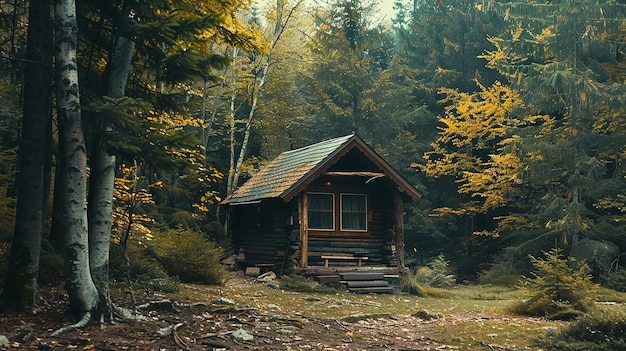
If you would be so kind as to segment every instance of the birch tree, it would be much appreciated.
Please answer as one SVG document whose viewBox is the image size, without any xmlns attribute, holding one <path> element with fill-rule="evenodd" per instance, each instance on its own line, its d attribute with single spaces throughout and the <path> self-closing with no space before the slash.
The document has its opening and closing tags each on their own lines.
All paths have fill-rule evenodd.
<svg viewBox="0 0 626 351">
<path fill-rule="evenodd" d="M 303 0 L 299 0 L 293 4 L 289 4 L 289 2 L 284 0 L 276 0 L 275 7 L 276 16 L 272 24 L 269 26 L 270 30 L 267 53 L 263 54 L 257 51 L 257 58 L 254 63 L 251 80 L 247 86 L 249 101 L 249 109 L 247 117 L 244 121 L 243 134 L 237 158 L 231 154 L 231 159 L 228 175 L 227 188 L 227 195 L 230 195 L 237 187 L 242 168 L 246 155 L 250 138 L 251 128 L 256 116 L 260 98 L 264 90 L 269 68 L 273 63 L 276 47 L 295 12 L 303 2 Z M 235 129 L 231 127 L 231 141 L 234 137 Z M 231 153 L 234 152 L 234 148 L 231 147 Z"/>
<path fill-rule="evenodd" d="M 66 192 L 61 217 L 63 230 L 66 233 L 64 247 L 66 287 L 69 297 L 71 311 L 81 319 L 81 324 L 86 323 L 98 306 L 98 292 L 90 274 L 87 210 L 87 153 L 81 117 L 80 94 L 76 48 L 77 50 L 77 32 L 76 5 L 74 0 L 58 0 L 55 4 L 55 72 L 56 105 L 59 124 L 59 142 L 63 151 L 60 164 L 63 185 Z"/>
<path fill-rule="evenodd" d="M 104 306 L 103 311 L 107 320 L 113 320 L 113 306 L 109 292 L 109 258 L 115 175 L 116 157 L 107 147 L 108 135 L 113 133 L 112 123 L 105 121 L 112 118 L 108 116 L 105 120 L 101 134 L 92 158 L 90 186 L 90 204 L 88 213 L 89 221 L 89 253 L 91 273 L 100 295 L 101 304 Z M 120 34 L 116 41 L 114 54 L 111 61 L 109 78 L 106 89 L 106 95 L 112 98 L 120 98 L 124 96 L 135 44 L 132 40 Z"/>
</svg>

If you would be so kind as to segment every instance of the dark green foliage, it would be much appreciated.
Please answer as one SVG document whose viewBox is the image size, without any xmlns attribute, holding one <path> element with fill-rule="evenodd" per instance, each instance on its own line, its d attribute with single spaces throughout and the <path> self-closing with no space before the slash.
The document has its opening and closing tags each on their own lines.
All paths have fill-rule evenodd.
<svg viewBox="0 0 626 351">
<path fill-rule="evenodd" d="M 601 284 L 606 287 L 612 289 L 623 292 L 626 292 L 626 268 L 621 267 L 613 272 L 606 274 L 601 277 Z"/>
<path fill-rule="evenodd" d="M 159 261 L 156 259 L 153 251 L 134 240 L 128 242 L 127 250 L 130 260 L 129 275 L 135 290 L 146 289 L 151 291 L 170 292 L 177 292 L 180 288 L 177 278 L 169 276 Z M 110 276 L 113 281 L 123 282 L 127 283 L 125 260 L 121 249 L 119 245 L 112 246 L 110 262 Z"/>
<path fill-rule="evenodd" d="M 156 259 L 153 252 L 134 240 L 129 240 L 127 248 L 127 253 L 130 259 L 130 265 L 129 270 L 130 276 L 133 281 L 156 279 L 165 278 L 168 276 L 161 264 Z M 124 257 L 119 245 L 114 245 L 111 250 L 110 265 L 110 275 L 112 279 L 121 280 L 127 279 L 126 278 Z"/>
<path fill-rule="evenodd" d="M 181 230 L 175 229 L 164 232 L 155 234 L 155 239 L 151 242 L 158 260 L 170 275 L 178 276 L 181 281 L 186 282 L 194 282 L 210 284 L 221 284 L 224 278 L 225 272 L 219 262 L 223 254 L 223 249 L 219 247 L 213 242 L 206 240 L 203 233 L 186 230 Z"/>
<path fill-rule="evenodd" d="M 527 254 L 522 254 L 519 249 L 512 248 L 505 249 L 503 253 L 499 255 L 498 259 L 485 270 L 480 273 L 478 279 L 480 283 L 507 286 L 512 286 L 518 283 L 521 275 L 526 274 L 532 270 L 532 266 Z"/>
<path fill-rule="evenodd" d="M 589 351 L 622 350 L 626 350 L 626 314 L 623 312 L 608 312 L 601 310 L 597 310 L 592 313 L 587 314 L 560 332 L 551 332 L 537 340 L 537 345 L 548 350 Z"/>
<path fill-rule="evenodd" d="M 417 269 L 414 276 L 417 282 L 433 287 L 449 287 L 455 285 L 456 281 L 456 278 L 451 269 L 449 263 L 441 253 L 427 266 L 421 267 Z"/>
<path fill-rule="evenodd" d="M 511 311 L 518 314 L 543 317 L 556 320 L 571 320 L 593 310 L 594 304 L 592 297 L 598 286 L 591 281 L 588 265 L 584 264 L 576 264 L 572 259 L 561 258 L 561 250 L 553 249 L 546 253 L 546 259 L 530 257 L 534 267 L 531 277 L 527 277 L 521 282 L 524 287 L 528 289 L 528 299 L 519 301 L 512 306 Z"/>
</svg>

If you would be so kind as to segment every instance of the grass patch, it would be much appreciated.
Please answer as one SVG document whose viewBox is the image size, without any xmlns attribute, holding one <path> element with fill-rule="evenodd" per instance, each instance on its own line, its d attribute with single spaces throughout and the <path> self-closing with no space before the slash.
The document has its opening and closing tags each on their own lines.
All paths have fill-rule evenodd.
<svg viewBox="0 0 626 351">
<path fill-rule="evenodd" d="M 546 334 L 548 330 L 561 331 L 573 322 L 552 321 L 541 318 L 510 316 L 506 311 L 521 294 L 522 290 L 512 287 L 485 285 L 458 285 L 447 289 L 448 297 L 423 297 L 402 293 L 393 295 L 385 294 L 354 294 L 339 290 L 324 293 L 315 289 L 316 285 L 311 284 L 304 293 L 282 288 L 284 277 L 280 279 L 281 288 L 277 289 L 261 284 L 236 278 L 226 282 L 224 286 L 208 286 L 186 285 L 184 290 L 177 294 L 177 299 L 190 302 L 211 301 L 219 297 L 233 300 L 239 306 L 263 309 L 269 309 L 268 305 L 277 305 L 283 314 L 299 314 L 323 318 L 333 318 L 347 322 L 361 323 L 371 319 L 413 315 L 423 320 L 411 327 L 419 335 L 443 342 L 462 350 L 482 350 L 488 345 L 500 345 L 513 349 L 537 349 L 536 340 Z M 624 304 L 597 306 L 602 310 L 620 310 L 626 312 Z M 331 328 L 328 337 L 345 338 L 345 331 Z M 428 320 L 420 317 L 420 311 L 426 311 L 435 318 Z M 626 293 L 616 293 L 619 299 L 626 297 Z M 289 277 L 295 281 L 303 279 L 296 277 Z"/>
<path fill-rule="evenodd" d="M 553 332 L 549 333 L 545 336 L 538 338 L 537 345 L 551 350 L 586 351 L 621 350 L 626 350 L 626 314 L 623 310 L 613 311 L 609 311 L 598 309 L 582 317 L 569 325 L 561 331 Z"/>
<path fill-rule="evenodd" d="M 446 291 L 442 289 L 431 287 L 419 282 L 415 275 L 407 275 L 402 277 L 400 281 L 400 290 L 409 294 L 422 297 L 428 297 L 447 298 L 451 295 Z"/>
</svg>

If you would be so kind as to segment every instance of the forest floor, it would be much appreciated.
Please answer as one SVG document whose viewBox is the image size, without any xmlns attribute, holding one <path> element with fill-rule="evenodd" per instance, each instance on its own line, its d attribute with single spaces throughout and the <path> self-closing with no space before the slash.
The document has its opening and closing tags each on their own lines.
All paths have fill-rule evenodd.
<svg viewBox="0 0 626 351">
<path fill-rule="evenodd" d="M 223 286 L 185 285 L 179 293 L 166 294 L 143 291 L 133 293 L 137 305 L 148 304 L 136 310 L 143 320 L 101 325 L 95 324 L 57 336 L 52 336 L 53 331 L 73 323 L 66 316 L 68 308 L 67 297 L 62 286 L 44 286 L 41 290 L 39 309 L 33 311 L 0 315 L 0 335 L 7 335 L 11 343 L 5 349 L 36 350 L 336 350 L 537 350 L 532 345 L 532 338 L 545 334 L 546 330 L 559 328 L 562 323 L 535 318 L 511 317 L 503 311 L 518 292 L 493 288 L 466 296 L 463 287 L 455 288 L 454 297 L 445 299 L 423 298 L 401 294 L 362 295 L 339 292 L 329 294 L 292 292 L 270 287 L 251 278 L 233 273 Z M 112 296 L 117 305 L 129 308 L 133 306 L 131 293 L 115 288 Z"/>
</svg>

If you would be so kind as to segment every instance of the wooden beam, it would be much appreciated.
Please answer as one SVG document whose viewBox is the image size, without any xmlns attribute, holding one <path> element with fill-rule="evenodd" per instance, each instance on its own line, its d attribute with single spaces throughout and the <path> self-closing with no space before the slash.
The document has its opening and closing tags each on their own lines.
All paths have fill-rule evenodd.
<svg viewBox="0 0 626 351">
<path fill-rule="evenodd" d="M 381 177 L 385 176 L 385 174 L 380 172 L 358 171 L 328 171 L 330 172 L 325 172 L 324 175 L 331 176 L 350 176 L 369 177 Z"/>
<path fill-rule="evenodd" d="M 405 259 L 404 254 L 405 254 L 404 231 L 404 211 L 403 200 L 401 195 L 397 190 L 394 195 L 395 226 L 396 236 L 396 253 L 398 260 L 398 267 L 405 267 Z"/>
<path fill-rule="evenodd" d="M 308 265 L 308 197 L 306 192 L 303 192 L 300 197 L 299 207 L 300 221 L 300 234 L 301 248 L 300 267 L 305 269 Z"/>
</svg>

